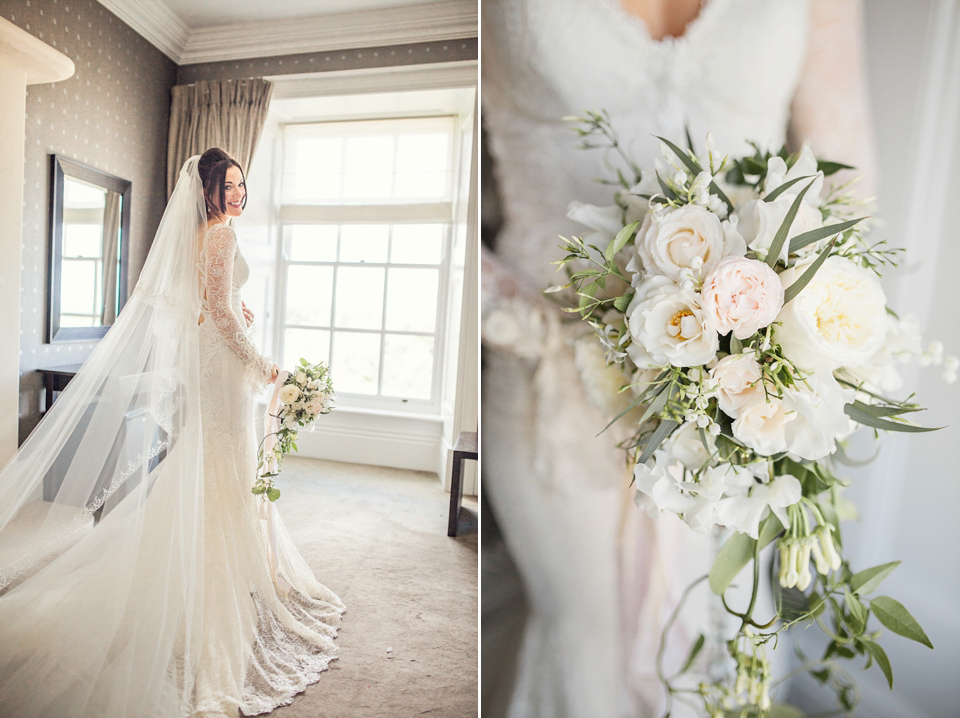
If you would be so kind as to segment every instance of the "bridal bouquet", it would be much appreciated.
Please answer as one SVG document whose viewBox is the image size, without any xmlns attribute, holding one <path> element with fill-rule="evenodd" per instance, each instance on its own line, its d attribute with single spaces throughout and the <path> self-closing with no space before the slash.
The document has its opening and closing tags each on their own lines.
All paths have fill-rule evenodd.
<svg viewBox="0 0 960 718">
<path fill-rule="evenodd" d="M 900 602 L 874 593 L 897 562 L 855 572 L 843 557 L 840 520 L 855 517 L 854 507 L 840 494 L 845 482 L 834 473 L 846 439 L 861 425 L 876 431 L 928 432 L 907 418 L 922 407 L 887 396 L 901 387 L 896 363 L 911 358 L 944 366 L 947 380 L 956 379 L 957 358 L 944 356 L 938 342 L 922 351 L 916 326 L 889 310 L 878 276 L 882 266 L 896 263 L 897 251 L 867 242 L 848 185 L 825 189 L 825 177 L 848 166 L 817 160 L 808 148 L 792 155 L 761 150 L 737 159 L 718 155 L 709 134 L 702 154 L 662 139 L 664 160 L 654 167 L 637 168 L 624 153 L 604 113 L 577 119 L 585 147 L 605 147 L 621 153 L 628 171 L 619 173 L 615 207 L 603 208 L 574 203 L 568 216 L 596 230 L 586 238 L 563 239 L 566 256 L 558 262 L 571 280 L 547 292 L 574 291 L 578 306 L 569 308 L 596 330 L 595 354 L 605 359 L 594 371 L 616 374 L 621 410 L 613 421 L 628 422 L 630 437 L 624 444 L 635 467 L 636 504 L 652 516 L 672 512 L 698 532 L 724 526 L 729 534 L 706 580 L 741 628 L 725 645 L 731 659 L 728 679 L 684 689 L 661 673 L 670 701 L 682 692 L 692 693 L 710 716 L 768 716 L 783 710 L 771 705 L 767 645 L 791 625 L 815 622 L 831 637 L 823 657 L 808 664 L 812 676 L 836 689 L 841 709 L 852 710 L 856 690 L 835 659 L 860 657 L 879 666 L 892 687 L 892 670 L 870 616 L 889 630 L 933 648 L 927 635 Z M 776 542 L 775 617 L 754 616 L 760 575 L 760 550 Z M 752 561 L 752 594 L 746 609 L 730 607 L 725 595 L 734 578 Z M 694 665 L 705 640 L 695 642 L 684 671 Z M 595 377 L 584 377 L 587 388 L 611 386 Z"/>
<path fill-rule="evenodd" d="M 323 362 L 312 364 L 301 357 L 300 364 L 293 372 L 282 371 L 277 379 L 273 399 L 268 407 L 265 425 L 265 436 L 259 448 L 257 478 L 252 490 L 252 494 L 264 496 L 272 502 L 279 498 L 281 492 L 274 485 L 273 478 L 279 474 L 283 457 L 292 451 L 297 451 L 296 439 L 301 428 L 312 431 L 316 417 L 331 412 L 335 396 L 329 369 Z"/>
</svg>

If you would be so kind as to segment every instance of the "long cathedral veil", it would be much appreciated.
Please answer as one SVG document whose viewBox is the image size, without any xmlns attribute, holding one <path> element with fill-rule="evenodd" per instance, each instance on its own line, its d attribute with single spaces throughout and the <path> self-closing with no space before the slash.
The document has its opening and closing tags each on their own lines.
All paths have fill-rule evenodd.
<svg viewBox="0 0 960 718">
<path fill-rule="evenodd" d="M 199 257 L 206 216 L 196 155 L 185 163 L 134 292 L 115 323 L 32 434 L 0 474 L 0 716 L 144 716 L 181 714 L 195 676 L 200 647 L 192 626 L 203 619 L 203 464 L 200 414 L 198 317 L 200 312 Z"/>
</svg>

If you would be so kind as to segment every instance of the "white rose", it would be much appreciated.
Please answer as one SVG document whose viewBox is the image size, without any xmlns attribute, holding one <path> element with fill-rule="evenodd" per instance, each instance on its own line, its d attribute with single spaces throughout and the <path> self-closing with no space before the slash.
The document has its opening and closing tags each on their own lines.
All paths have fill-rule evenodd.
<svg viewBox="0 0 960 718">
<path fill-rule="evenodd" d="M 298 371 L 295 376 L 296 382 L 301 385 L 305 385 L 307 381 L 307 377 L 305 373 L 301 371 Z"/>
<path fill-rule="evenodd" d="M 777 319 L 781 324 L 775 329 L 775 337 L 782 347 L 785 355 L 804 370 L 832 369 L 842 366 L 856 366 L 867 362 L 882 345 L 887 332 L 886 303 L 884 292 L 875 274 L 845 258 L 834 256 L 827 259 L 810 282 L 793 300 L 784 306 Z M 805 266 L 799 265 L 781 272 L 780 279 L 787 288 L 803 273 Z"/>
<path fill-rule="evenodd" d="M 739 417 L 733 422 L 732 429 L 733 435 L 739 442 L 763 456 L 769 456 L 787 450 L 786 437 L 786 427 L 792 416 L 787 407 L 777 397 L 771 396 L 751 403 L 742 408 Z"/>
<path fill-rule="evenodd" d="M 747 405 L 764 399 L 765 391 L 762 382 L 762 373 L 761 368 L 752 352 L 725 356 L 710 370 L 710 375 L 718 384 L 717 400 L 721 410 L 730 417 L 735 419 L 739 417 L 742 409 Z"/>
<path fill-rule="evenodd" d="M 850 420 L 844 412 L 844 406 L 855 398 L 855 391 L 841 388 L 830 372 L 823 372 L 810 376 L 795 388 L 785 392 L 784 403 L 793 415 L 785 430 L 786 449 L 792 454 L 808 460 L 817 460 L 834 452 L 838 438 L 847 434 L 850 429 Z"/>
<path fill-rule="evenodd" d="M 719 344 L 719 338 L 708 314 L 702 307 L 699 294 L 690 290 L 680 288 L 664 278 L 654 276 L 641 284 L 633 301 L 628 309 L 628 327 L 633 338 L 656 365 L 695 366 L 707 363 L 715 357 Z M 631 358 L 638 353 L 634 349 Z M 637 363 L 642 367 L 646 364 Z"/>
<path fill-rule="evenodd" d="M 710 313 L 719 333 L 726 334 L 732 330 L 737 339 L 745 339 L 772 322 L 783 306 L 784 290 L 778 275 L 766 263 L 743 257 L 727 257 L 721 260 L 705 280 L 701 291 L 704 309 Z"/>
<path fill-rule="evenodd" d="M 742 238 L 732 225 L 724 225 L 715 213 L 696 205 L 688 205 L 664 212 L 657 219 L 651 211 L 646 216 L 636 239 L 637 254 L 645 272 L 667 276 L 675 281 L 681 280 L 681 270 L 690 269 L 696 277 L 704 276 L 725 256 L 745 253 L 746 248 Z"/>
<path fill-rule="evenodd" d="M 748 201 L 737 213 L 739 219 L 737 227 L 748 247 L 762 258 L 766 258 L 774 238 L 796 198 L 796 193 L 787 193 L 770 202 L 759 199 Z M 818 209 L 805 202 L 801 202 L 780 252 L 779 259 L 785 263 L 789 254 L 789 241 L 801 233 L 820 228 L 823 224 L 822 215 Z"/>
<path fill-rule="evenodd" d="M 283 404 L 290 405 L 292 404 L 300 397 L 301 393 L 298 387 L 291 384 L 287 384 L 279 390 L 278 397 Z"/>
</svg>

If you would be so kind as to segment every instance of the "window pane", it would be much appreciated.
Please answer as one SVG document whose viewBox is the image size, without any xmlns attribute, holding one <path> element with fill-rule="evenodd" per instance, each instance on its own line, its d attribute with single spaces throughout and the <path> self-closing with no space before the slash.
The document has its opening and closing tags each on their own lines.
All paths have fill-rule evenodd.
<svg viewBox="0 0 960 718">
<path fill-rule="evenodd" d="M 340 331 L 335 332 L 333 361 L 331 367 L 335 390 L 341 392 L 376 395 L 378 391 L 378 378 L 380 358 L 380 335 Z"/>
<path fill-rule="evenodd" d="M 386 334 L 385 339 L 384 354 L 383 395 L 429 400 L 431 398 L 433 366 L 434 337 L 427 337 Z"/>
<path fill-rule="evenodd" d="M 285 254 L 288 259 L 294 261 L 312 261 L 335 262 L 337 258 L 337 237 L 338 229 L 337 225 L 294 225 L 285 227 Z"/>
<path fill-rule="evenodd" d="M 390 262 L 400 264 L 439 264 L 442 259 L 442 245 L 444 225 L 438 224 L 399 224 L 392 227 L 393 232 L 391 245 Z"/>
<path fill-rule="evenodd" d="M 99 283 L 96 270 L 97 262 L 84 260 L 70 260 L 64 259 L 62 263 L 61 294 L 61 312 L 66 313 L 91 315 L 94 307 L 96 294 Z"/>
<path fill-rule="evenodd" d="M 371 267 L 346 267 L 342 266 L 338 268 L 336 297 L 335 326 L 342 328 L 365 329 L 380 329 L 382 324 L 384 281 L 384 269 Z"/>
<path fill-rule="evenodd" d="M 397 174 L 395 196 L 404 199 L 438 199 L 449 195 L 447 184 L 449 174 L 444 172 L 410 172 Z"/>
<path fill-rule="evenodd" d="M 329 326 L 331 319 L 333 280 L 333 266 L 316 266 L 290 265 L 288 269 L 286 281 L 286 310 L 285 323 L 318 326 Z"/>
<path fill-rule="evenodd" d="M 300 358 L 304 358 L 313 363 L 320 361 L 329 362 L 330 332 L 326 330 L 318 330 L 290 328 L 284 332 L 284 347 L 282 369 L 290 370 L 299 364 Z"/>
<path fill-rule="evenodd" d="M 391 198 L 394 175 L 390 173 L 380 173 L 367 172 L 363 173 L 352 173 L 344 175 L 344 198 L 352 200 L 382 200 Z"/>
<path fill-rule="evenodd" d="M 100 326 L 100 317 L 69 315 L 61 315 L 60 322 L 60 327 L 87 327 Z"/>
<path fill-rule="evenodd" d="M 343 140 L 337 136 L 329 138 L 305 138 L 297 141 L 295 151 L 296 160 L 294 197 L 301 200 L 318 199 L 334 199 L 340 197 L 342 168 Z"/>
<path fill-rule="evenodd" d="M 409 269 L 391 268 L 389 272 L 388 287 L 386 329 L 391 330 L 433 332 L 436 326 L 437 294 L 439 271 L 434 269 Z"/>
<path fill-rule="evenodd" d="M 102 254 L 102 226 L 94 224 L 70 224 L 63 225 L 63 256 L 68 257 L 77 257 L 100 258 Z"/>
<path fill-rule="evenodd" d="M 389 230 L 389 225 L 377 225 L 350 224 L 341 226 L 341 245 L 340 262 L 360 262 L 383 263 L 387 261 L 387 253 Z"/>
<path fill-rule="evenodd" d="M 449 136 L 443 132 L 434 134 L 414 134 L 400 136 L 398 141 L 397 160 L 397 172 L 443 172 L 448 168 Z"/>
<path fill-rule="evenodd" d="M 365 174 L 392 173 L 394 169 L 394 137 L 389 135 L 376 135 L 349 137 L 346 141 L 346 160 L 344 172 L 348 174 Z"/>
</svg>

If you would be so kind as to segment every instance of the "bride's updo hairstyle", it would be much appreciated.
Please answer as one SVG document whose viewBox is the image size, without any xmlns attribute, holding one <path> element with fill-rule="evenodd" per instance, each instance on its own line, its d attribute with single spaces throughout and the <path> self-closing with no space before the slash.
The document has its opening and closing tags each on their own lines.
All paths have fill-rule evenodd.
<svg viewBox="0 0 960 718">
<path fill-rule="evenodd" d="M 207 215 L 208 219 L 212 217 L 222 217 L 225 213 L 225 176 L 229 167 L 234 166 L 238 168 L 245 183 L 245 176 L 239 163 L 220 148 L 210 148 L 201 155 L 197 168 L 202 183 Z M 246 193 L 241 207 L 246 206 Z"/>
</svg>

